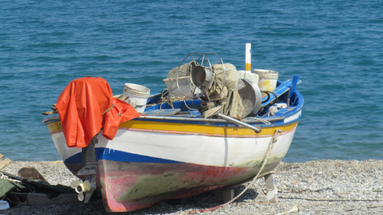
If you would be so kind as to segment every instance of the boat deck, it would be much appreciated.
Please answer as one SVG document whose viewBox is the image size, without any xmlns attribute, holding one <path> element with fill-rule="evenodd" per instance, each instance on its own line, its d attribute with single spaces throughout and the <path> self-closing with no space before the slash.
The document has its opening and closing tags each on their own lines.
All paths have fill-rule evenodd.
<svg viewBox="0 0 383 215">
<path fill-rule="evenodd" d="M 303 105 L 303 97 L 298 91 L 294 90 L 289 101 L 288 100 L 290 91 L 293 81 L 290 79 L 283 83 L 279 81 L 276 88 L 273 93 L 268 96 L 263 97 L 262 102 L 262 109 L 256 116 L 249 116 L 240 120 L 249 124 L 255 124 L 262 127 L 275 126 L 279 124 L 286 124 L 286 118 L 288 122 L 292 122 L 298 119 Z M 201 101 L 197 99 L 192 100 L 176 101 L 171 104 L 167 103 L 158 103 L 163 93 L 159 93 L 150 97 L 148 100 L 148 105 L 143 114 L 138 118 L 139 120 L 146 119 L 151 120 L 180 121 L 214 123 L 216 125 L 223 123 L 227 126 L 237 126 L 227 122 L 226 120 L 217 118 L 209 118 L 207 119 L 201 118 L 201 114 L 198 110 L 201 104 Z M 277 105 L 284 108 L 278 108 L 271 116 L 270 111 L 270 107 Z M 286 105 L 288 101 L 290 105 Z"/>
</svg>

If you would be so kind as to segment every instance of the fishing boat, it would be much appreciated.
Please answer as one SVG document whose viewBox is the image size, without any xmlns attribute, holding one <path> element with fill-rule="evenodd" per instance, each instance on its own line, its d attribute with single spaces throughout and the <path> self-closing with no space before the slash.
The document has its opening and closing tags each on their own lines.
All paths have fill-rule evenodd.
<svg viewBox="0 0 383 215">
<path fill-rule="evenodd" d="M 104 136 L 102 132 L 97 133 L 86 147 L 69 147 L 64 132 L 65 125 L 59 116 L 49 117 L 43 121 L 48 128 L 58 152 L 67 168 L 75 175 L 82 179 L 71 184 L 79 194 L 79 199 L 88 201 L 93 191 L 98 188 L 101 192 L 104 206 L 108 212 L 121 212 L 137 210 L 148 207 L 162 200 L 182 198 L 221 188 L 221 189 L 246 182 L 257 176 L 269 174 L 285 156 L 291 144 L 302 112 L 303 98 L 296 87 L 300 81 L 297 76 L 284 82 L 276 80 L 273 91 L 263 91 L 258 83 L 242 77 L 250 72 L 229 72 L 228 66 L 218 55 L 212 54 L 220 59 L 214 65 L 207 55 L 197 53 L 199 57 L 193 57 L 192 53 L 182 61 L 175 71 L 173 78 L 168 77 L 165 81 L 167 89 L 162 92 L 148 96 L 143 107 L 127 99 L 122 99 L 136 106 L 135 110 L 142 109 L 137 117 L 119 124 L 115 136 L 111 139 Z M 181 74 L 180 70 L 183 66 L 187 71 Z M 237 77 L 234 82 L 228 79 L 233 77 Z M 186 63 L 188 58 L 192 58 L 191 63 Z M 237 82 L 239 76 L 241 83 Z M 221 69 L 221 74 L 217 68 Z"/>
</svg>

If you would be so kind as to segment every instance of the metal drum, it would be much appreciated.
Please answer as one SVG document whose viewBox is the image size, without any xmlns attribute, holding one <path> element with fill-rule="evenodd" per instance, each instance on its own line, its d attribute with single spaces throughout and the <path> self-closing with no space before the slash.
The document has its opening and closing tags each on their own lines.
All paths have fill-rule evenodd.
<svg viewBox="0 0 383 215">
<path fill-rule="evenodd" d="M 242 79 L 246 86 L 238 91 L 242 99 L 242 102 L 244 107 L 244 111 L 242 116 L 240 117 L 244 118 L 248 116 L 253 116 L 257 114 L 261 107 L 262 96 L 259 88 L 256 84 L 251 81 L 246 79 Z"/>
</svg>

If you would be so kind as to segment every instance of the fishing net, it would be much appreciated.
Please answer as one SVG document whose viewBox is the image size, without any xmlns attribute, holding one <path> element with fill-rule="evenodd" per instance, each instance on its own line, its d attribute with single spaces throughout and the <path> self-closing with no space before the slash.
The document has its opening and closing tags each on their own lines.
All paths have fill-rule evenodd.
<svg viewBox="0 0 383 215">
<path fill-rule="evenodd" d="M 238 91 L 246 86 L 241 79 L 240 74 L 234 65 L 229 63 L 223 64 L 215 64 L 213 70 L 215 75 L 214 77 L 214 81 L 207 91 L 208 96 L 215 100 L 212 102 L 202 102 L 199 110 L 203 118 L 209 118 L 214 116 L 218 113 L 222 113 L 231 117 L 235 118 L 239 118 L 244 117 L 244 107 L 242 103 L 242 99 Z M 195 62 L 191 61 L 191 62 L 184 64 L 179 67 L 174 68 L 168 72 L 168 78 L 175 80 L 177 77 L 177 70 L 178 72 L 178 78 L 190 76 L 191 71 Z"/>
<path fill-rule="evenodd" d="M 204 112 L 201 112 L 203 117 L 206 118 L 212 117 L 218 113 L 222 113 L 231 117 L 237 118 L 241 118 L 243 114 L 244 110 L 242 103 L 242 99 L 238 92 L 238 91 L 246 86 L 241 79 L 239 73 L 234 65 L 229 63 L 223 64 L 225 65 L 219 64 L 214 65 L 215 82 L 213 82 L 212 86 L 208 90 L 208 94 L 210 98 L 215 98 L 215 102 L 208 104 L 204 107 L 203 106 Z"/>
<path fill-rule="evenodd" d="M 168 76 L 166 76 L 170 79 L 176 79 L 177 77 L 177 69 L 178 71 L 178 77 L 182 77 L 189 76 L 192 69 L 193 61 L 190 62 L 182 65 L 180 67 L 176 67 L 172 69 L 168 72 Z M 179 68 L 179 71 L 178 69 Z"/>
</svg>

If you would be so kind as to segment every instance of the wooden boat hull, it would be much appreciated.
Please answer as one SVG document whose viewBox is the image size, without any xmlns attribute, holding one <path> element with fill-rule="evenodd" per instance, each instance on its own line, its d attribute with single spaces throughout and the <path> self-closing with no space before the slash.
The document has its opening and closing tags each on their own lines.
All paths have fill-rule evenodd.
<svg viewBox="0 0 383 215">
<path fill-rule="evenodd" d="M 186 121 L 182 119 L 170 120 L 166 118 L 150 118 L 142 117 L 121 124 L 114 139 L 109 141 L 101 135 L 97 136 L 99 141 L 96 145 L 96 151 L 98 162 L 97 185 L 101 190 L 105 208 L 109 211 L 117 212 L 130 211 L 148 207 L 159 201 L 166 199 L 186 197 L 222 187 L 240 183 L 250 179 L 258 173 L 272 138 L 277 129 L 281 130 L 273 147 L 270 158 L 262 172 L 269 172 L 283 159 L 290 146 L 301 114 L 300 110 L 282 120 L 276 122 L 269 126 L 262 127 L 262 132 L 258 134 L 248 128 L 240 128 L 232 124 L 223 122 L 223 120 L 202 120 Z M 45 121 L 49 129 L 56 147 L 66 166 L 76 175 L 81 166 L 81 149 L 67 147 L 59 118 L 53 118 Z"/>
</svg>

